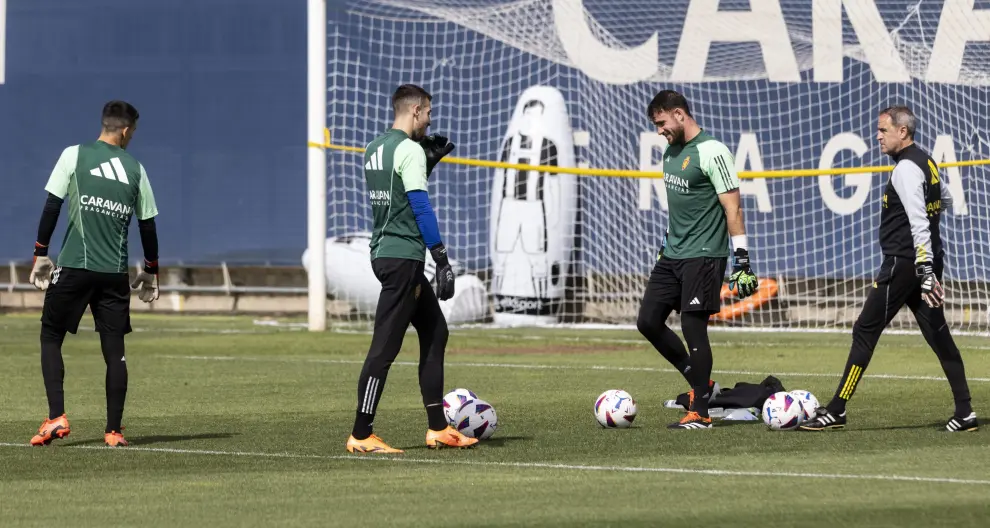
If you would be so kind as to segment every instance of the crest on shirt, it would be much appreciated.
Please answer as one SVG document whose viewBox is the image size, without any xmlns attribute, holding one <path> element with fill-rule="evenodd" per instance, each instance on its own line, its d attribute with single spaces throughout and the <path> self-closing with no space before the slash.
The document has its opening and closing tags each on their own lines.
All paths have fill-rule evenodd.
<svg viewBox="0 0 990 528">
<path fill-rule="evenodd" d="M 418 299 L 421 293 L 421 285 L 417 284 L 414 289 L 414 299 Z"/>
<path fill-rule="evenodd" d="M 690 156 L 687 156 L 683 161 L 681 166 L 681 170 L 685 170 L 689 164 L 691 159 Z"/>
</svg>

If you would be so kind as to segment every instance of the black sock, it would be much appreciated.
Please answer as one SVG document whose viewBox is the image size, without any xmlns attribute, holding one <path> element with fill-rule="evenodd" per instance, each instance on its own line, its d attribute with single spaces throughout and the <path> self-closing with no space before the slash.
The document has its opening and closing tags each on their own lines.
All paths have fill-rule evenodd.
<svg viewBox="0 0 990 528">
<path fill-rule="evenodd" d="M 955 405 L 955 417 L 964 418 L 973 412 L 971 404 L 971 397 L 966 376 L 964 364 L 961 354 L 952 337 L 948 327 L 944 320 L 943 312 L 939 311 L 935 314 L 929 315 L 928 320 L 922 326 L 923 334 L 937 356 L 951 388 Z M 936 315 L 934 325 L 930 322 L 932 315 Z M 932 328 L 937 324 L 938 328 Z"/>
<path fill-rule="evenodd" d="M 941 365 L 945 373 L 951 388 L 953 394 L 955 405 L 955 416 L 962 418 L 966 417 L 973 412 L 971 404 L 971 398 L 965 373 L 965 367 L 960 356 L 958 359 L 941 361 Z"/>
<path fill-rule="evenodd" d="M 964 366 L 960 357 L 958 361 L 942 361 L 941 364 L 949 382 L 953 394 L 955 406 L 955 416 L 962 418 L 969 416 L 973 411 L 970 393 L 968 387 Z"/>
<path fill-rule="evenodd" d="M 429 295 L 421 298 L 417 311 L 410 321 L 417 332 L 420 348 L 420 358 L 418 368 L 418 376 L 422 399 L 427 414 L 429 430 L 442 431 L 448 426 L 443 410 L 444 362 L 445 352 L 449 337 L 449 330 L 439 304 Z M 423 278 L 423 288 L 429 288 L 429 284 Z"/>
<path fill-rule="evenodd" d="M 856 346 L 856 341 L 854 336 L 854 344 L 847 361 L 842 378 L 831 401 L 826 405 L 826 409 L 832 414 L 837 415 L 844 413 L 846 409 L 846 404 L 852 397 L 872 357 L 873 350 L 866 350 Z"/>
<path fill-rule="evenodd" d="M 42 336 L 41 341 L 41 361 L 42 371 L 49 408 L 49 419 L 53 419 L 65 414 L 63 385 L 64 375 L 64 365 L 61 351 L 62 339 L 56 339 L 51 336 Z"/>
<path fill-rule="evenodd" d="M 834 415 L 839 415 L 844 413 L 846 409 L 846 404 L 850 400 L 856 389 L 868 364 L 868 358 L 864 363 L 863 358 L 852 352 L 848 360 L 841 380 L 831 401 L 826 405 L 826 409 Z"/>
<path fill-rule="evenodd" d="M 707 331 L 709 315 L 704 312 L 687 312 L 682 314 L 682 329 L 690 351 L 692 386 L 695 396 L 692 410 L 698 413 L 701 417 L 708 418 L 709 399 L 711 395 L 711 388 L 709 384 L 713 363 L 712 352 Z"/>
<path fill-rule="evenodd" d="M 100 333 L 101 347 L 107 368 L 106 376 L 107 421 L 105 433 L 121 432 L 121 425 L 128 383 L 128 375 L 125 357 L 124 336 Z"/>
<path fill-rule="evenodd" d="M 355 421 L 352 431 L 352 436 L 358 440 L 363 440 L 369 437 L 372 433 L 372 427 L 374 419 L 374 414 L 358 412 Z"/>
<path fill-rule="evenodd" d="M 853 328 L 852 344 L 843 375 L 831 401 L 826 405 L 826 409 L 832 414 L 837 415 L 844 413 L 846 409 L 846 404 L 852 397 L 862 377 L 872 358 L 877 343 L 883 329 L 884 319 L 873 314 L 873 308 L 868 306 L 863 311 Z"/>
<path fill-rule="evenodd" d="M 373 424 L 378 403 L 382 394 L 385 381 L 384 377 L 369 376 L 364 373 L 362 373 L 359 383 L 358 392 L 359 396 L 358 401 L 358 408 L 356 414 L 352 435 L 355 439 L 362 440 L 367 438 L 372 434 L 373 428 Z"/>
<path fill-rule="evenodd" d="M 421 355 L 419 365 L 419 383 L 421 391 L 422 400 L 426 409 L 429 429 L 437 431 L 442 430 L 448 426 L 443 410 L 444 356 L 448 335 L 448 331 L 441 315 L 439 322 L 428 329 L 421 329 L 424 325 L 420 324 L 417 330 L 420 334 Z"/>
<path fill-rule="evenodd" d="M 434 404 L 426 405 L 426 410 L 430 429 L 434 431 L 442 431 L 449 425 L 447 422 L 443 411 L 443 407 L 442 403 L 438 403 Z"/>
</svg>

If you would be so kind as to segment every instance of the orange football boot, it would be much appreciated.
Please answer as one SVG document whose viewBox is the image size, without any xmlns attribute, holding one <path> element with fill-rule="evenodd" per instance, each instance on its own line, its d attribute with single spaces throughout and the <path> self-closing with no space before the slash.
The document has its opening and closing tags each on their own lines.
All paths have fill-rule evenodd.
<svg viewBox="0 0 990 528">
<path fill-rule="evenodd" d="M 428 430 L 426 436 L 426 444 L 428 448 L 435 449 L 442 447 L 451 447 L 462 448 L 471 447 L 478 443 L 478 439 L 466 436 L 456 430 L 453 427 L 449 426 L 441 431 Z"/>
<path fill-rule="evenodd" d="M 380 438 L 373 434 L 367 438 L 362 440 L 355 439 L 351 434 L 346 443 L 346 448 L 348 452 L 358 454 L 374 453 L 379 454 L 400 454 L 405 452 L 399 449 L 393 448 L 388 445 Z"/>
<path fill-rule="evenodd" d="M 48 445 L 56 438 L 61 439 L 67 437 L 70 433 L 70 426 L 65 414 L 53 419 L 46 419 L 41 425 L 37 434 L 32 438 L 30 442 L 32 446 L 37 446 Z"/>
<path fill-rule="evenodd" d="M 668 425 L 668 429 L 712 429 L 712 419 L 709 417 L 701 417 L 698 412 L 690 411 L 679 421 Z"/>
<path fill-rule="evenodd" d="M 109 433 L 105 433 L 105 444 L 109 447 L 123 447 L 129 445 L 121 433 L 116 431 L 114 431 Z"/>
</svg>

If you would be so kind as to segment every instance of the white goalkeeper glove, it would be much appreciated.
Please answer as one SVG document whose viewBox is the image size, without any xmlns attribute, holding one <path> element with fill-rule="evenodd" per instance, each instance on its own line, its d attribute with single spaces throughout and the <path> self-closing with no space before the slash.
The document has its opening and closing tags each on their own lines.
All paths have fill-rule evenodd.
<svg viewBox="0 0 990 528">
<path fill-rule="evenodd" d="M 921 279 L 921 294 L 924 301 L 932 308 L 937 308 L 943 305 L 944 301 L 944 290 L 933 270 L 932 262 L 920 262 L 916 264 L 916 276 Z"/>
<path fill-rule="evenodd" d="M 159 298 L 158 273 L 158 266 L 157 261 L 153 262 L 145 261 L 145 265 L 143 269 L 139 269 L 136 278 L 131 282 L 131 290 L 138 290 L 138 296 L 140 300 L 147 303 L 151 303 Z"/>
<path fill-rule="evenodd" d="M 48 247 L 40 244 L 36 242 L 35 247 L 33 265 L 29 278 L 29 282 L 42 291 L 46 290 L 49 286 L 52 272 L 54 268 L 53 262 L 47 255 Z"/>
</svg>

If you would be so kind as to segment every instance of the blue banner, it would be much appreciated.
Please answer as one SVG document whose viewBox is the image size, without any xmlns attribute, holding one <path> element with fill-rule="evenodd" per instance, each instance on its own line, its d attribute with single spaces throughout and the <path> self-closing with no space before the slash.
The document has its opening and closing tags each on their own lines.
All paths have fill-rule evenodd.
<svg viewBox="0 0 990 528">
<path fill-rule="evenodd" d="M 595 168 L 659 170 L 661 151 L 645 108 L 656 92 L 667 88 L 684 92 L 700 125 L 728 145 L 742 170 L 805 169 L 891 165 L 875 140 L 878 112 L 887 105 L 908 104 L 918 115 L 917 141 L 940 161 L 990 158 L 987 109 L 990 59 L 982 33 L 966 30 L 974 13 L 940 2 L 877 1 L 843 6 L 842 2 L 761 2 L 755 14 L 746 1 L 698 2 L 613 2 L 601 0 L 554 0 L 514 3 L 475 0 L 448 7 L 408 1 L 406 9 L 372 1 L 330 19 L 329 124 L 336 142 L 362 146 L 392 123 L 388 95 L 402 82 L 418 83 L 434 94 L 433 130 L 450 136 L 457 145 L 455 156 L 499 160 L 512 112 L 522 92 L 532 86 L 552 86 L 564 95 L 573 129 L 586 135 L 585 145 L 576 145 L 577 159 Z M 883 192 L 889 173 L 877 172 L 870 175 L 749 180 L 743 186 L 743 206 L 755 267 L 766 277 L 871 277 L 880 261 L 877 233 Z M 615 275 L 648 273 L 667 221 L 661 182 L 609 177 L 581 177 L 580 186 L 579 246 L 575 271 Z M 441 164 L 430 185 L 437 200 L 442 231 L 452 255 L 474 270 L 491 269 L 491 192 L 494 169 Z M 988 172 L 986 166 L 943 170 L 957 204 L 943 218 L 948 278 L 985 281 L 990 267 Z M 336 153 L 331 160 L 330 234 L 370 229 L 360 165 L 351 153 Z M 950 34 L 972 39 L 968 48 L 932 47 Z M 977 14 L 986 18 L 988 6 L 977 5 Z M 717 3 L 718 14 L 704 11 Z"/>
<path fill-rule="evenodd" d="M 683 91 L 702 127 L 728 144 L 743 169 L 802 169 L 889 164 L 874 141 L 877 110 L 891 104 L 909 104 L 919 116 L 918 142 L 939 159 L 990 159 L 987 44 L 965 22 L 985 15 L 989 5 L 939 1 L 811 2 L 760 2 L 754 14 L 748 1 L 717 1 L 718 14 L 703 11 L 710 2 L 619 2 L 583 0 L 420 2 L 328 2 L 328 123 L 334 142 L 360 147 L 391 124 L 390 93 L 402 82 L 420 83 L 434 94 L 433 131 L 447 134 L 457 145 L 455 156 L 499 160 L 516 99 L 530 86 L 549 86 L 563 93 L 575 139 L 575 159 L 591 167 L 658 170 L 662 150 L 644 109 L 652 96 L 665 87 Z M 135 1 L 115 6 L 112 21 L 102 10 L 68 0 L 8 3 L 4 84 L 0 84 L 0 179 L 6 206 L 0 213 L 0 259 L 29 260 L 49 174 L 63 147 L 97 138 L 101 104 L 115 97 L 133 102 L 143 117 L 130 151 L 146 166 L 158 200 L 162 261 L 171 263 L 264 262 L 297 264 L 306 243 L 306 2 L 201 0 Z M 865 177 L 787 178 L 747 182 L 743 190 L 747 229 L 759 273 L 796 277 L 866 277 L 879 263 L 876 234 L 885 173 Z M 648 271 L 666 221 L 661 180 L 581 177 L 574 272 L 642 275 Z M 441 164 L 429 188 L 451 255 L 471 270 L 491 270 L 491 169 Z M 954 187 L 955 206 L 943 219 L 950 279 L 985 280 L 990 269 L 988 169 L 966 167 L 942 173 Z M 359 157 L 335 151 L 328 156 L 328 236 L 371 229 Z M 136 228 L 131 231 L 132 261 L 141 257 Z M 970 40 L 958 50 L 946 34 Z M 54 242 L 58 246 L 66 221 L 62 218 Z"/>
</svg>

